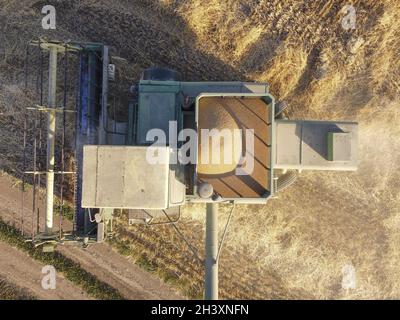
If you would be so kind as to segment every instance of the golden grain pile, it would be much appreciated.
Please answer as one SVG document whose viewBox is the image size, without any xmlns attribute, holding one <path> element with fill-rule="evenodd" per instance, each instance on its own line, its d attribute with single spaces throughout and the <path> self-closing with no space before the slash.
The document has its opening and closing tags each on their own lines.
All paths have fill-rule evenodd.
<svg viewBox="0 0 400 320">
<path fill-rule="evenodd" d="M 221 259 L 221 298 L 400 298 L 400 102 L 399 98 L 400 80 L 400 3 L 394 0 L 380 1 L 367 0 L 350 2 L 356 10 L 356 30 L 344 30 L 341 21 L 346 14 L 342 9 L 348 1 L 208 0 L 104 1 L 84 1 L 54 2 L 59 11 L 57 31 L 49 35 L 59 38 L 78 40 L 102 41 L 111 45 L 115 53 L 127 59 L 132 71 L 132 79 L 138 79 L 140 70 L 153 64 L 172 67 L 182 72 L 186 80 L 245 80 L 268 81 L 277 100 L 288 103 L 290 117 L 296 118 L 356 120 L 360 123 L 359 170 L 354 173 L 303 172 L 296 184 L 265 206 L 243 206 L 237 208 Z M 145 255 L 152 263 L 152 269 L 168 270 L 168 275 L 179 279 L 174 284 L 185 286 L 193 297 L 200 294 L 202 287 L 202 268 L 191 255 L 184 243 L 168 227 L 152 228 L 135 227 L 130 231 L 121 223 L 117 231 L 136 259 Z M 40 18 L 39 2 L 25 1 L 2 1 L 0 26 L 7 41 L 1 42 L 0 66 L 3 73 L 17 73 L 21 68 L 21 57 L 16 60 L 12 54 L 21 55 L 17 40 L 26 40 L 43 32 L 36 25 Z M 186 236 L 201 250 L 203 245 L 204 206 L 186 206 L 181 227 Z M 353 265 L 356 273 L 356 289 L 342 289 L 343 269 Z M 221 207 L 221 230 L 230 208 Z"/>
</svg>

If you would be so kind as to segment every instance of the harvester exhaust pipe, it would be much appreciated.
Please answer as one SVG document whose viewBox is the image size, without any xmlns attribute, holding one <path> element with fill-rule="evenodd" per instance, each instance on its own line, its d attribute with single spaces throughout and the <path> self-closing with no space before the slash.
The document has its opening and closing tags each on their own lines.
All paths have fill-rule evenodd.
<svg viewBox="0 0 400 320">
<path fill-rule="evenodd" d="M 46 235 L 51 235 L 53 230 L 53 215 L 54 193 L 54 162 L 55 164 L 54 155 L 55 138 L 56 122 L 56 93 L 57 71 L 57 47 L 50 47 L 49 54 L 49 78 L 48 101 L 48 107 L 49 109 L 47 113 L 48 117 L 47 126 L 47 162 L 46 185 L 46 208 L 45 231 Z"/>
<path fill-rule="evenodd" d="M 205 300 L 218 300 L 218 203 L 207 203 L 206 210 L 206 238 L 205 247 L 206 256 L 205 263 Z"/>
</svg>

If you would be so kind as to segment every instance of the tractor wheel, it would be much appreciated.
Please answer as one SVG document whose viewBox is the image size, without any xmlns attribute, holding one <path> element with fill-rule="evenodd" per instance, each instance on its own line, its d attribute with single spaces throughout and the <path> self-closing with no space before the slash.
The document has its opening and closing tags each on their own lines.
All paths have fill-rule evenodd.
<svg viewBox="0 0 400 320">
<path fill-rule="evenodd" d="M 142 75 L 141 79 L 143 80 L 164 81 L 180 81 L 181 77 L 180 73 L 173 70 L 164 68 L 153 67 L 145 70 Z"/>
</svg>

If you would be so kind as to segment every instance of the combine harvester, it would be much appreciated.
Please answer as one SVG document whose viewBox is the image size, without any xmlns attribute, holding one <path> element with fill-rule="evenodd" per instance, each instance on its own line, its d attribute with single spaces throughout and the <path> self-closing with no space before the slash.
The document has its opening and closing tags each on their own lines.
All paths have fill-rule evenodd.
<svg viewBox="0 0 400 320">
<path fill-rule="evenodd" d="M 285 118 L 283 107 L 277 107 L 266 83 L 234 82 L 184 82 L 178 73 L 169 69 L 153 68 L 145 70 L 139 83 L 131 87 L 129 101 L 118 113 L 113 110 L 109 92 L 109 82 L 114 81 L 115 65 L 111 64 L 107 46 L 93 43 L 64 43 L 41 40 L 32 42 L 50 55 L 48 106 L 39 105 L 36 109 L 48 113 L 47 170 L 34 175 L 46 174 L 47 188 L 46 227 L 44 232 L 33 236 L 34 243 L 50 250 L 55 244 L 71 241 L 87 244 L 103 241 L 111 232 L 114 209 L 128 210 L 130 224 L 139 223 L 148 225 L 171 224 L 182 237 L 177 226 L 181 208 L 185 203 L 206 203 L 206 230 L 205 285 L 205 299 L 218 299 L 218 260 L 235 205 L 246 204 L 263 204 L 294 182 L 301 170 L 357 170 L 357 122 L 344 122 L 289 120 Z M 73 233 L 53 232 L 53 210 L 54 176 L 58 173 L 76 175 L 75 209 L 75 225 Z M 76 112 L 76 152 L 77 172 L 54 171 L 55 118 L 59 111 L 64 118 L 66 112 Z M 79 58 L 78 91 L 76 109 L 56 108 L 57 55 L 66 55 L 70 52 Z M 221 241 L 218 241 L 218 207 L 219 203 L 231 203 L 232 207 Z M 187 242 L 193 252 L 193 247 Z"/>
</svg>

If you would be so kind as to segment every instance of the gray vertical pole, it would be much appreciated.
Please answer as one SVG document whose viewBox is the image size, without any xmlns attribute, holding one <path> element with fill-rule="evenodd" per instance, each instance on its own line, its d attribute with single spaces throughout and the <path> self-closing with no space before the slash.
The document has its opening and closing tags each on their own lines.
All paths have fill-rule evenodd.
<svg viewBox="0 0 400 320">
<path fill-rule="evenodd" d="M 54 153 L 55 141 L 56 119 L 56 111 L 48 110 L 47 114 L 48 118 L 47 143 L 47 162 L 46 185 L 46 209 L 45 232 L 48 236 L 52 233 L 53 227 L 53 212 L 54 190 Z M 50 47 L 49 66 L 49 81 L 48 104 L 48 108 L 56 108 L 56 91 L 57 69 L 57 47 Z"/>
<path fill-rule="evenodd" d="M 205 269 L 205 300 L 218 300 L 218 263 L 217 259 L 218 249 L 218 203 L 207 203 L 206 212 L 206 245 L 205 252 L 206 250 Z"/>
</svg>

